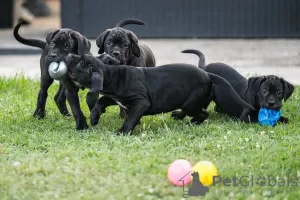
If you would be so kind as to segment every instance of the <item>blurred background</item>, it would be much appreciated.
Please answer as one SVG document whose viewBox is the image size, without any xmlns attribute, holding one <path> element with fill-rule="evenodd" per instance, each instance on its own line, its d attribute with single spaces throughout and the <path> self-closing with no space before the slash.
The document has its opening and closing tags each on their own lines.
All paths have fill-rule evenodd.
<svg viewBox="0 0 300 200">
<path fill-rule="evenodd" d="M 146 22 L 145 26 L 131 25 L 125 27 L 135 32 L 142 42 L 147 43 L 153 51 L 157 60 L 157 65 L 175 62 L 183 62 L 197 65 L 197 56 L 183 54 L 179 52 L 189 47 L 200 50 L 206 55 L 207 63 L 216 62 L 224 62 L 232 66 L 246 76 L 252 75 L 271 74 L 282 76 L 294 83 L 300 84 L 300 80 L 296 76 L 300 71 L 300 0 L 294 0 L 171 0 L 153 0 L 149 1 L 135 0 L 121 1 L 117 0 L 6 0 L 1 0 L 0 7 L 0 74 L 9 76 L 21 70 L 26 74 L 33 77 L 39 77 L 39 55 L 41 50 L 23 45 L 14 40 L 11 30 L 19 19 L 27 20 L 28 25 L 21 28 L 20 33 L 24 37 L 44 39 L 47 32 L 57 28 L 72 28 L 90 39 L 92 43 L 92 53 L 97 54 L 97 48 L 95 44 L 95 38 L 107 28 L 112 28 L 119 21 L 126 18 L 136 18 Z"/>
</svg>

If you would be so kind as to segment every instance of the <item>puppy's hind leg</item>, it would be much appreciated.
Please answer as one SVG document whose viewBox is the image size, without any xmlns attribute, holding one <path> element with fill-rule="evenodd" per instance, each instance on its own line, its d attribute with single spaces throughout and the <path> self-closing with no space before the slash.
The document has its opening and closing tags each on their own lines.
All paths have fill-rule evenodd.
<svg viewBox="0 0 300 200">
<path fill-rule="evenodd" d="M 191 122 L 191 123 L 199 125 L 200 124 L 209 116 L 209 114 L 204 108 L 203 110 L 203 105 L 207 107 L 210 101 L 210 99 L 204 94 L 199 94 L 202 96 L 198 96 L 200 95 L 196 93 L 192 95 L 191 95 L 184 104 L 182 108 L 183 112 L 185 112 L 188 116 L 192 117 Z"/>
<path fill-rule="evenodd" d="M 41 119 L 45 117 L 45 107 L 48 94 L 48 89 L 53 82 L 54 80 L 47 74 L 43 75 L 41 77 L 40 89 L 37 100 L 37 105 L 35 111 L 33 115 L 35 117 L 39 117 L 37 118 Z"/>
<path fill-rule="evenodd" d="M 66 104 L 66 97 L 65 92 L 66 88 L 64 84 L 61 82 L 60 82 L 58 91 L 57 92 L 54 98 L 55 101 L 58 108 L 60 112 L 63 116 L 67 116 L 70 117 L 71 115 L 68 110 Z"/>
<path fill-rule="evenodd" d="M 202 109 L 203 110 L 199 113 L 191 112 L 187 113 L 188 115 L 192 117 L 191 122 L 193 124 L 199 125 L 208 118 L 209 114 L 206 110 Z"/>
<path fill-rule="evenodd" d="M 188 115 L 182 110 L 180 111 L 173 111 L 171 115 L 172 118 L 176 120 L 182 120 Z M 208 109 L 207 108 L 213 99 L 213 95 L 211 92 L 211 94 L 207 100 L 205 102 L 204 100 L 203 107 L 204 109 Z M 205 116 L 207 112 L 207 114 L 209 113 L 206 110 L 202 111 L 202 112 L 206 113 L 204 114 Z"/>
</svg>

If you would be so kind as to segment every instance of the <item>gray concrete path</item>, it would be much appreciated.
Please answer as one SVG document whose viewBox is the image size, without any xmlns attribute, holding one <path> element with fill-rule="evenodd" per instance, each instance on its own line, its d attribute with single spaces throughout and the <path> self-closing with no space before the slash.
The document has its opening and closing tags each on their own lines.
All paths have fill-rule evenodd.
<svg viewBox="0 0 300 200">
<path fill-rule="evenodd" d="M 245 76 L 274 74 L 283 77 L 293 83 L 300 85 L 300 40 L 295 39 L 291 40 L 280 39 L 276 40 L 271 39 L 261 40 L 245 40 L 223 39 L 145 39 L 140 41 L 143 42 L 150 46 L 156 56 L 157 64 L 158 65 L 178 62 L 183 63 L 197 64 L 198 60 L 195 55 L 182 54 L 180 51 L 189 48 L 199 49 L 205 54 L 207 63 L 216 62 L 223 62 L 235 68 Z M 0 58 L 0 76 L 13 76 L 18 73 L 22 73 L 26 76 L 34 78 L 39 78 L 40 74 L 39 63 L 39 59 L 40 55 L 2 55 Z M 12 40 L 1 43 L 0 48 L 22 48 L 35 49 L 20 44 L 15 41 Z M 92 53 L 97 54 L 97 48 L 93 39 L 92 42 Z"/>
</svg>

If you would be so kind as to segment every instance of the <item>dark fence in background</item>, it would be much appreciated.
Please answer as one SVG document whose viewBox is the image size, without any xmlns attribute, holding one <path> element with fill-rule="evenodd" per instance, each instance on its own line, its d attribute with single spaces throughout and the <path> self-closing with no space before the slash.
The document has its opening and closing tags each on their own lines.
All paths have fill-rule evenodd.
<svg viewBox="0 0 300 200">
<path fill-rule="evenodd" d="M 62 27 L 68 27 L 77 30 L 89 38 L 96 38 L 103 30 L 113 27 L 119 20 L 127 18 L 135 18 L 140 19 L 146 22 L 146 26 L 130 25 L 128 27 L 135 32 L 139 37 L 154 38 L 198 37 L 207 38 L 250 38 L 264 37 L 277 38 L 283 38 L 300 37 L 300 0 L 71 0 L 61 0 Z"/>
<path fill-rule="evenodd" d="M 0 28 L 9 28 L 13 27 L 14 21 L 13 16 L 14 4 L 14 0 L 0 0 Z"/>
</svg>

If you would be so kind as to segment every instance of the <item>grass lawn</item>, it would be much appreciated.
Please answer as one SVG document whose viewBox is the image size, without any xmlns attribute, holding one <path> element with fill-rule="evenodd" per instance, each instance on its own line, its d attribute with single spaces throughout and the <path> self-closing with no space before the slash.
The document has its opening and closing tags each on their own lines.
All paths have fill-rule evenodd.
<svg viewBox="0 0 300 200">
<path fill-rule="evenodd" d="M 76 131 L 74 119 L 61 116 L 53 100 L 58 84 L 53 85 L 49 91 L 45 120 L 35 120 L 32 116 L 35 106 L 40 82 L 20 77 L 12 79 L 0 79 L 0 199 L 68 199 L 72 200 L 81 199 L 131 199 L 182 199 L 182 188 L 173 186 L 167 180 L 167 168 L 173 160 L 182 158 L 190 160 L 193 165 L 202 160 L 208 160 L 215 164 L 222 178 L 237 176 L 254 176 L 254 184 L 249 186 L 225 186 L 220 184 L 211 187 L 205 197 L 189 197 L 189 199 L 299 199 L 300 193 L 300 180 L 296 182 L 298 186 L 289 186 L 286 179 L 285 186 L 278 186 L 280 180 L 283 185 L 281 177 L 291 177 L 300 179 L 300 116 L 299 112 L 300 104 L 300 88 L 298 87 L 292 97 L 284 105 L 282 111 L 284 115 L 290 118 L 290 125 L 279 125 L 274 128 L 239 123 L 227 117 L 214 113 L 212 105 L 209 109 L 211 115 L 207 121 L 199 126 L 194 126 L 187 123 L 189 119 L 182 121 L 173 121 L 169 114 L 144 117 L 141 124 L 137 126 L 133 135 L 129 136 L 115 136 L 114 132 L 121 126 L 123 120 L 118 117 L 119 110 L 118 106 L 110 107 L 100 120 L 100 124 L 85 131 Z M 275 186 L 259 186 L 256 182 L 257 177 L 267 177 L 268 175 L 277 178 Z M 86 91 L 81 91 L 80 95 L 82 108 L 89 124 L 89 114 L 85 99 Z"/>
</svg>

